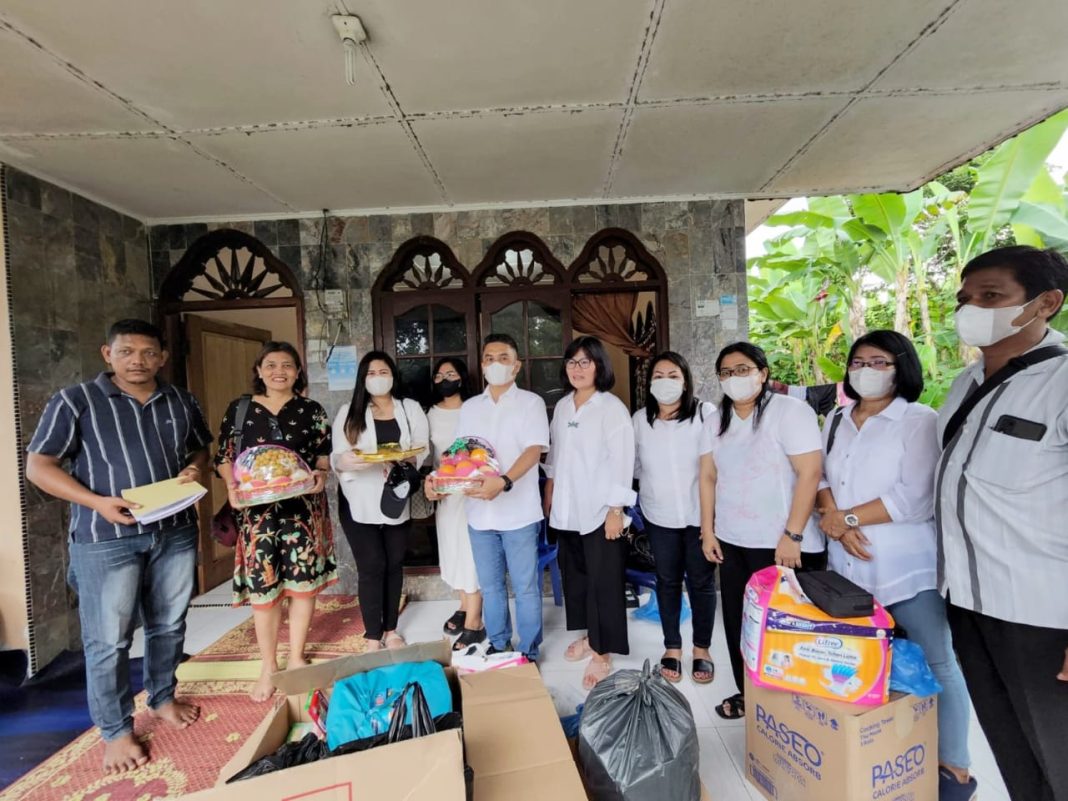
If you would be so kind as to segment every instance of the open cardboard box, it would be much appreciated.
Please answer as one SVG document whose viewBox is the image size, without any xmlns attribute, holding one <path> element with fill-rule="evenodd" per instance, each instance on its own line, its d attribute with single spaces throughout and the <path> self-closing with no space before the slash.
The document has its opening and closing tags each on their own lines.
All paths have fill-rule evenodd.
<svg viewBox="0 0 1068 801">
<path fill-rule="evenodd" d="M 359 797 L 382 801 L 465 801 L 463 735 L 457 729 L 349 755 L 339 756 L 227 785 L 225 780 L 283 744 L 293 723 L 309 720 L 302 706 L 307 693 L 318 688 L 329 694 L 337 680 L 390 664 L 433 660 L 443 665 L 453 694 L 455 710 L 461 708 L 462 699 L 458 677 L 450 665 L 451 653 L 447 640 L 351 656 L 276 674 L 274 684 L 287 696 L 278 702 L 231 760 L 221 769 L 216 787 L 186 797 L 198 801 L 238 801 L 247 797 L 264 801 L 287 801 L 298 797 L 308 801 L 351 801 Z"/>
</svg>

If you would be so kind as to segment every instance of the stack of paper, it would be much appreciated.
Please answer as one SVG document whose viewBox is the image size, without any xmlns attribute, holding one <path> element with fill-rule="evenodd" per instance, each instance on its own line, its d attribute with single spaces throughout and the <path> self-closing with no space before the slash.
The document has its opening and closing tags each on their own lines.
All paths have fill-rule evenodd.
<svg viewBox="0 0 1068 801">
<path fill-rule="evenodd" d="M 121 491 L 122 498 L 140 507 L 129 510 L 137 522 L 147 524 L 172 516 L 195 504 L 207 493 L 207 489 L 196 482 L 181 483 L 176 478 Z"/>
</svg>

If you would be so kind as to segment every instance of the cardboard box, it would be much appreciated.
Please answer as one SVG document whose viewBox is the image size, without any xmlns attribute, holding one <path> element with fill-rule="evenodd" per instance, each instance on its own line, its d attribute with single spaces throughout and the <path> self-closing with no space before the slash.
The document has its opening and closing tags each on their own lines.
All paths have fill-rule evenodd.
<svg viewBox="0 0 1068 801">
<path fill-rule="evenodd" d="M 769 801 L 937 801 L 937 714 L 936 697 L 923 698 L 895 693 L 887 704 L 875 707 L 854 705 L 755 686 L 746 680 L 746 749 L 745 772 L 748 779 Z"/>
<path fill-rule="evenodd" d="M 462 700 L 458 678 L 450 665 L 451 654 L 449 642 L 441 641 L 341 658 L 277 674 L 273 682 L 287 697 L 280 699 L 234 757 L 221 769 L 216 787 L 185 797 L 199 801 L 239 801 L 248 797 L 263 801 L 351 801 L 357 798 L 372 798 L 376 801 L 466 801 L 463 736 L 459 730 L 453 730 L 345 756 L 339 756 L 227 785 L 225 780 L 282 745 L 293 723 L 308 720 L 303 703 L 308 692 L 319 687 L 328 693 L 338 679 L 392 664 L 417 661 L 436 661 L 443 665 L 454 695 L 454 708 L 460 709 Z"/>
<path fill-rule="evenodd" d="M 478 801 L 585 801 L 586 795 L 554 705 L 535 665 L 527 665 L 459 676 L 463 700 L 464 730 L 468 761 L 474 773 L 474 798 Z"/>
</svg>

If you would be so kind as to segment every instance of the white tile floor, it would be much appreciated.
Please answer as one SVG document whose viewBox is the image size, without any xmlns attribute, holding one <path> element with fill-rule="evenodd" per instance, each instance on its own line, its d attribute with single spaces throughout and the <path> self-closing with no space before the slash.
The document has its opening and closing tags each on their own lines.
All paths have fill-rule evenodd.
<svg viewBox="0 0 1068 801">
<path fill-rule="evenodd" d="M 735 691 L 731 677 L 726 646 L 718 613 L 711 651 L 717 667 L 715 683 L 708 686 L 696 686 L 687 677 L 677 686 L 690 702 L 698 729 L 701 759 L 700 774 L 715 801 L 749 801 L 763 798 L 745 781 L 742 768 L 745 749 L 744 724 L 740 721 L 725 721 L 715 714 L 714 707 L 721 700 Z M 582 665 L 565 662 L 561 652 L 574 637 L 565 630 L 563 610 L 547 599 L 544 616 L 545 639 L 541 649 L 540 670 L 561 714 L 570 714 L 585 695 L 581 688 Z M 229 609 L 229 587 L 224 585 L 195 600 L 189 613 L 186 649 L 191 654 L 207 646 L 250 615 L 248 609 Z M 402 614 L 399 629 L 410 642 L 440 639 L 444 620 L 456 609 L 452 601 L 411 602 Z M 973 714 L 970 747 L 982 801 L 1009 801 L 991 752 Z M 640 668 L 646 657 L 657 662 L 662 652 L 662 640 L 659 624 L 633 620 L 629 626 L 631 656 L 615 658 L 616 667 Z M 141 655 L 142 645 L 139 632 L 131 653 L 134 657 Z M 683 642 L 690 642 L 690 628 L 687 622 L 683 627 Z"/>
</svg>

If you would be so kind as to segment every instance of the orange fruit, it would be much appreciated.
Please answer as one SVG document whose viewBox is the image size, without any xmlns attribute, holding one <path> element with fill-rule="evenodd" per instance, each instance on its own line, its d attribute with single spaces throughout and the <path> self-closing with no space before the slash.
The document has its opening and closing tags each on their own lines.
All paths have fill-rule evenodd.
<svg viewBox="0 0 1068 801">
<path fill-rule="evenodd" d="M 472 461 L 479 462 L 485 462 L 488 460 L 489 456 L 488 452 L 482 448 L 476 448 L 471 450 L 469 457 Z"/>
<path fill-rule="evenodd" d="M 454 475 L 456 471 L 456 467 L 452 465 L 448 464 L 441 464 L 436 472 L 440 475 Z"/>
</svg>

